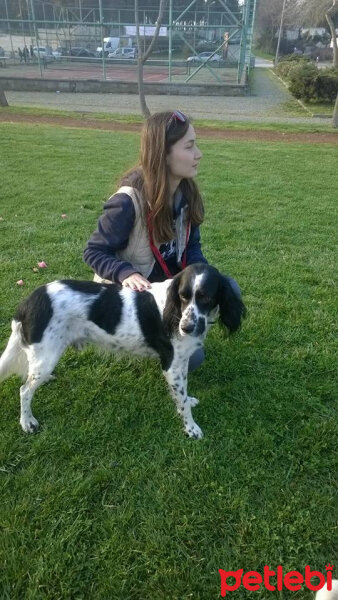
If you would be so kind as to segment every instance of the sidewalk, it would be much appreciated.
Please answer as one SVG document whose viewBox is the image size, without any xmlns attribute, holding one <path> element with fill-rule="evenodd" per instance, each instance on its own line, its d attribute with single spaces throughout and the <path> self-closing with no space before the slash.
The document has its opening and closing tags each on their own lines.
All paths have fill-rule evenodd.
<svg viewBox="0 0 338 600">
<path fill-rule="evenodd" d="M 266 123 L 277 122 L 281 123 L 328 124 L 330 119 L 312 118 L 306 113 L 295 116 L 289 115 L 283 103 L 291 101 L 296 102 L 286 88 L 268 68 L 255 68 L 252 73 L 252 84 L 251 95 L 244 97 L 225 97 L 203 96 L 199 97 L 185 96 L 147 96 L 146 101 L 151 112 L 169 109 L 178 108 L 196 119 Z M 140 107 L 138 95 L 122 94 L 84 94 L 28 92 L 7 92 L 6 95 L 10 106 L 44 107 L 59 110 L 67 110 L 83 112 L 100 112 L 120 114 L 140 114 Z"/>
</svg>

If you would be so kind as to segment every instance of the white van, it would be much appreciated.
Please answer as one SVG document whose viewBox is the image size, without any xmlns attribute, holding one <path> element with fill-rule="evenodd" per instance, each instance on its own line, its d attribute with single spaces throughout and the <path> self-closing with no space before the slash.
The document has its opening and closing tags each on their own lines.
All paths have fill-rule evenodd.
<svg viewBox="0 0 338 600">
<path fill-rule="evenodd" d="M 105 56 L 108 56 L 108 54 L 114 51 L 119 46 L 120 42 L 120 38 L 118 37 L 105 37 L 104 40 L 104 50 Z M 98 46 L 96 50 L 97 56 L 102 57 L 102 46 Z"/>
</svg>

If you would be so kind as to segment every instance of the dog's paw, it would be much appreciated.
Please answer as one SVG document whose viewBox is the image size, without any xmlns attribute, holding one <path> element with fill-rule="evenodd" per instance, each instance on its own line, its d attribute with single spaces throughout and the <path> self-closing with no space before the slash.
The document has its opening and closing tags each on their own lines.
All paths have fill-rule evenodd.
<svg viewBox="0 0 338 600">
<path fill-rule="evenodd" d="M 190 438 L 197 439 L 202 439 L 203 437 L 203 433 L 199 426 L 196 423 L 192 422 L 192 423 L 185 425 L 185 431 Z"/>
<path fill-rule="evenodd" d="M 189 396 L 187 396 L 187 399 L 191 407 L 194 407 L 198 405 L 199 404 L 199 400 L 197 398 Z"/>
<path fill-rule="evenodd" d="M 39 426 L 39 422 L 32 416 L 30 418 L 23 420 L 25 419 L 20 419 L 20 424 L 22 428 L 25 433 L 34 433 L 38 430 Z"/>
</svg>

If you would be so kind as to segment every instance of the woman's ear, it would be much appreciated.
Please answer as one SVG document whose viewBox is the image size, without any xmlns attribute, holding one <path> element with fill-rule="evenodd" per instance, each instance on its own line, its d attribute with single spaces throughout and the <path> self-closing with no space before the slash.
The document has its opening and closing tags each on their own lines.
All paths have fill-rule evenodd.
<svg viewBox="0 0 338 600">
<path fill-rule="evenodd" d="M 222 324 L 229 330 L 230 334 L 235 332 L 240 328 L 242 319 L 245 317 L 246 309 L 240 297 L 240 295 L 235 293 L 228 277 L 220 274 L 219 278 L 218 299 L 217 297 L 220 312 L 219 313 L 219 317 Z"/>
<path fill-rule="evenodd" d="M 168 289 L 166 302 L 163 313 L 163 323 L 166 334 L 171 338 L 172 334 L 178 331 L 179 324 L 182 314 L 181 308 L 181 304 L 178 291 L 179 289 L 179 285 L 182 273 L 178 273 L 173 279 Z"/>
</svg>

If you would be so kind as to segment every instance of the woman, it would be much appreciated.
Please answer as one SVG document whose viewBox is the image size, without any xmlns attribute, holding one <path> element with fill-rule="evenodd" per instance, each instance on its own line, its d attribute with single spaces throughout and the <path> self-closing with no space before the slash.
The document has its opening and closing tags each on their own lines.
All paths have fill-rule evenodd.
<svg viewBox="0 0 338 600">
<path fill-rule="evenodd" d="M 207 262 L 201 252 L 199 226 L 203 220 L 204 211 L 201 197 L 197 186 L 194 181 L 202 154 L 196 144 L 196 134 L 187 116 L 179 111 L 154 113 L 148 118 L 142 131 L 140 164 L 126 173 L 121 182 L 121 186 L 104 206 L 104 212 L 99 220 L 97 229 L 90 239 L 84 252 L 84 261 L 95 270 L 95 281 L 115 282 L 141 292 L 151 287 L 151 282 L 160 281 L 171 277 L 190 264 L 198 262 Z M 190 358 L 189 371 L 194 370 L 204 359 L 204 352 L 200 350 Z"/>
<path fill-rule="evenodd" d="M 104 206 L 104 214 L 99 218 L 98 226 L 88 243 L 84 253 L 85 262 L 95 270 L 95 281 L 114 281 L 139 292 L 151 287 L 151 282 L 163 280 L 174 275 L 187 265 L 198 262 L 207 262 L 201 251 L 199 229 L 204 213 L 202 200 L 194 180 L 202 154 L 196 145 L 195 131 L 187 117 L 181 111 L 156 113 L 147 119 L 142 133 L 140 165 L 127 172 L 123 178 L 119 189 Z"/>
</svg>

